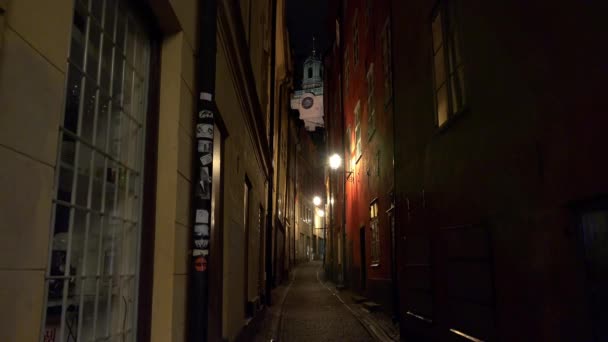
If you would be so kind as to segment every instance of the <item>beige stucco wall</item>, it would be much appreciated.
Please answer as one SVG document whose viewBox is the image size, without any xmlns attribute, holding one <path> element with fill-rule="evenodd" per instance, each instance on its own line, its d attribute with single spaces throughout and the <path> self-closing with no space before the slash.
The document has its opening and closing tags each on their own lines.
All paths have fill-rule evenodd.
<svg viewBox="0 0 608 342">
<path fill-rule="evenodd" d="M 47 262 L 51 209 L 59 122 L 61 115 L 69 33 L 71 22 L 71 1 L 63 0 L 48 2 L 34 0 L 3 1 L 0 5 L 6 10 L 0 22 L 0 115 L 0 184 L 3 190 L 0 195 L 0 285 L 0 337 L 0 341 L 37 341 L 40 331 L 44 290 L 44 274 Z"/>
<path fill-rule="evenodd" d="M 0 195 L 0 305 L 4 308 L 0 316 L 0 341 L 38 341 L 43 313 L 44 293 L 44 275 L 48 259 L 48 249 L 59 125 L 63 110 L 65 79 L 72 13 L 72 1 L 0 0 L 0 6 L 6 4 L 6 12 L 0 19 L 0 158 L 0 185 L 4 190 Z M 153 341 L 186 341 L 187 267 L 191 220 L 190 196 L 193 138 L 196 26 L 196 0 L 167 0 L 179 22 L 180 32 L 165 33 L 161 40 L 161 67 L 157 177 L 157 186 L 151 331 Z M 246 124 L 244 102 L 239 102 L 237 77 L 229 66 L 225 48 L 218 49 L 217 93 L 216 100 L 228 131 L 224 154 L 224 277 L 223 336 L 233 341 L 245 324 L 243 280 L 244 261 L 249 263 L 247 298 L 251 299 L 258 295 L 260 249 L 259 208 L 265 205 L 266 180 L 261 161 L 256 152 L 251 130 Z M 248 241 L 244 242 L 243 209 L 243 189 L 246 174 L 252 184 L 249 210 L 250 232 Z M 260 84 L 263 60 L 261 50 L 251 51 L 256 86 Z M 262 35 L 270 32 L 255 28 L 251 40 L 264 41 Z M 263 14 L 257 6 L 254 20 Z M 243 255 L 245 242 L 248 246 L 249 256 Z"/>
</svg>

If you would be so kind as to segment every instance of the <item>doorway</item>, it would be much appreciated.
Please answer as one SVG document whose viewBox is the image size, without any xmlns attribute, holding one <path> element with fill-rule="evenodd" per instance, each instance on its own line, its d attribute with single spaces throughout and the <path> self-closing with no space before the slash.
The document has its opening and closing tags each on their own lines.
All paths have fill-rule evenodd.
<svg viewBox="0 0 608 342">
<path fill-rule="evenodd" d="M 361 226 L 363 227 L 360 227 L 360 247 L 361 269 L 361 289 L 363 292 L 366 288 L 366 284 L 367 276 L 366 272 L 367 268 L 366 255 L 365 230 L 365 226 Z"/>
<path fill-rule="evenodd" d="M 588 298 L 590 305 L 595 341 L 605 341 L 608 337 L 608 312 L 606 308 L 608 305 L 608 295 L 606 291 L 608 287 L 608 248 L 606 243 L 608 240 L 608 200 L 604 200 L 595 202 L 585 206 L 579 213 L 578 217 L 579 233 L 579 238 L 584 259 L 587 279 L 586 280 Z"/>
</svg>

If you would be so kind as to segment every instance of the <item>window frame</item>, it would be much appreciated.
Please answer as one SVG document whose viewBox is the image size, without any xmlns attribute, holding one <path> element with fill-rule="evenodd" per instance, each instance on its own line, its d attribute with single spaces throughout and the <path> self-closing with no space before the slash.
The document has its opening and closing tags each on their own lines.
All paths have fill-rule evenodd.
<svg viewBox="0 0 608 342">
<path fill-rule="evenodd" d="M 361 130 L 361 107 L 360 100 L 358 100 L 356 104 L 355 109 L 353 110 L 355 122 L 355 159 L 357 164 L 362 155 L 361 136 L 362 135 Z"/>
<path fill-rule="evenodd" d="M 370 267 L 376 267 L 380 266 L 380 255 L 381 249 L 380 243 L 380 239 L 379 212 L 379 202 L 377 198 L 370 202 L 370 261 Z"/>
<path fill-rule="evenodd" d="M 392 54 L 391 45 L 392 47 L 391 35 L 391 26 L 390 17 L 387 17 L 382 31 L 381 38 L 381 50 L 383 62 L 383 75 L 384 97 L 384 103 L 385 109 L 390 105 L 393 95 Z"/>
<path fill-rule="evenodd" d="M 432 76 L 433 108 L 435 126 L 440 130 L 450 125 L 453 120 L 468 110 L 469 105 L 467 80 L 465 72 L 465 65 L 462 46 L 461 31 L 457 18 L 456 10 L 453 4 L 444 0 L 440 0 L 431 13 L 429 26 L 431 43 L 430 48 Z M 441 63 L 444 75 L 441 85 L 437 87 L 437 78 L 436 57 L 440 50 L 442 50 L 443 56 Z M 438 94 L 444 86 L 445 88 L 445 100 L 446 112 L 444 121 L 440 122 L 440 116 Z M 439 16 L 441 43 L 439 48 L 435 50 L 435 38 L 433 34 L 433 24 Z M 455 94 L 454 85 L 456 80 L 460 80 L 459 85 L 461 87 L 460 94 Z M 458 96 L 459 105 L 454 104 L 454 96 Z M 462 74 L 457 76 L 458 72 Z"/>
<path fill-rule="evenodd" d="M 367 131 L 368 138 L 368 142 L 372 138 L 376 130 L 376 115 L 375 90 L 374 67 L 373 61 L 368 68 L 366 76 L 368 96 L 367 98 L 368 120 L 368 133 Z"/>
<path fill-rule="evenodd" d="M 142 226 L 154 229 L 154 224 L 142 214 L 154 206 L 155 199 L 149 197 L 148 185 L 156 183 L 156 157 L 149 142 L 157 141 L 158 119 L 157 87 L 159 54 L 157 33 L 150 24 L 148 13 L 140 14 L 139 8 L 126 1 L 112 2 L 113 19 L 108 19 L 105 6 L 96 9 L 94 3 L 84 4 L 77 2 L 72 6 L 72 26 L 70 32 L 70 43 L 82 36 L 82 56 L 75 54 L 73 45 L 67 60 L 68 68 L 63 96 L 64 104 L 58 134 L 59 143 L 52 200 L 52 216 L 49 232 L 49 258 L 45 273 L 45 285 L 42 311 L 41 336 L 44 336 L 49 321 L 50 283 L 54 280 L 62 281 L 61 307 L 62 312 L 59 318 L 59 339 L 68 338 L 71 330 L 67 325 L 68 306 L 78 305 L 76 334 L 81 338 L 86 314 L 83 309 L 85 292 L 87 279 L 95 282 L 95 311 L 92 318 L 96 325 L 102 314 L 97 306 L 106 306 L 106 317 L 111 320 L 116 306 L 112 299 L 115 285 L 121 297 L 129 294 L 129 328 L 117 328 L 109 324 L 104 336 L 128 336 L 132 341 L 140 337 L 141 329 L 140 319 L 150 313 L 140 300 L 147 301 L 148 290 L 145 282 L 150 274 L 141 261 L 149 249 L 149 241 L 142 233 Z M 62 274 L 54 275 L 52 269 L 57 233 L 58 207 L 66 208 L 70 215 L 67 231 L 68 241 Z M 111 259 L 110 274 L 105 273 L 105 266 L 98 261 L 96 267 L 86 263 L 87 254 L 98 243 L 97 259 L 106 259 L 110 248 Z M 62 173 L 71 168 L 72 183 L 69 198 L 62 198 L 60 179 Z M 79 103 L 76 116 L 76 128 L 72 130 L 68 115 L 70 96 L 77 96 Z M 77 229 L 84 229 L 80 260 L 77 255 L 78 249 L 73 244 Z M 86 203 L 77 203 L 81 184 L 80 177 L 88 177 L 85 184 L 87 196 Z M 64 149 L 69 141 L 74 143 L 74 162 L 67 162 L 63 159 L 69 152 Z M 104 240 L 104 228 L 113 229 L 111 247 L 106 246 Z M 106 195 L 111 183 L 114 188 L 114 203 L 108 206 Z M 74 26 L 77 14 L 84 18 L 84 29 L 82 33 Z M 82 228 L 77 227 L 74 217 L 80 211 L 86 218 Z M 95 204 L 95 180 L 102 183 L 97 205 Z M 120 146 L 116 147 L 116 134 L 123 138 L 126 132 L 129 139 L 124 156 L 124 139 L 118 137 Z M 124 41 L 117 40 L 118 24 L 124 25 Z M 92 118 L 85 116 L 87 98 L 93 109 Z M 77 291 L 70 300 L 70 282 L 75 279 Z M 111 296 L 103 295 L 104 281 L 109 281 Z M 103 74 L 104 63 L 108 63 L 110 77 L 104 81 Z M 87 120 L 92 120 L 91 138 L 85 130 Z M 88 159 L 80 161 L 82 150 L 90 152 Z M 70 92 L 72 85 L 80 85 L 81 89 Z M 97 326 L 92 333 L 98 338 L 97 331 L 105 328 Z M 120 82 L 120 91 L 115 93 L 116 81 Z M 92 89 L 93 96 L 89 99 L 86 88 Z M 137 178 L 132 189 L 130 175 Z M 137 132 L 136 141 L 130 141 L 133 132 Z M 89 70 L 89 62 L 96 63 L 93 70 Z M 118 78 L 116 73 L 116 65 L 121 65 Z M 106 43 L 112 48 L 107 56 Z M 137 201 L 129 203 L 131 195 Z M 144 50 L 143 59 L 137 54 Z M 128 36 L 133 27 L 135 35 Z M 74 77 L 75 83 L 70 83 L 70 77 Z M 119 14 L 123 9 L 127 14 Z M 124 207 L 116 212 L 118 206 Z"/>
</svg>

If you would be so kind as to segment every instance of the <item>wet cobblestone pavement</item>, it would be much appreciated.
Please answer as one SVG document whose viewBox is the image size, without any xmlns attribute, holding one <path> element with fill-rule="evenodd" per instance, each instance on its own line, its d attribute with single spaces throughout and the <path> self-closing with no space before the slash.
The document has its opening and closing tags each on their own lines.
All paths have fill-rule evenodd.
<svg viewBox="0 0 608 342">
<path fill-rule="evenodd" d="M 374 341 L 367 331 L 342 302 L 337 299 L 330 290 L 317 279 L 322 271 L 321 262 L 310 262 L 297 267 L 295 271 L 295 278 L 288 290 L 282 309 L 282 313 L 279 324 L 279 342 L 316 341 Z"/>
</svg>

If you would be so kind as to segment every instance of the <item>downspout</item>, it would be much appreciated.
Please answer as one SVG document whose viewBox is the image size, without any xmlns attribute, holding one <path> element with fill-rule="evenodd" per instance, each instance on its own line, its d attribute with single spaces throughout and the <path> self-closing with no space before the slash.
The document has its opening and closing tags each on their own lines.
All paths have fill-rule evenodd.
<svg viewBox="0 0 608 342">
<path fill-rule="evenodd" d="M 272 215 L 273 209 L 273 202 L 272 197 L 273 193 L 274 169 L 274 164 L 272 161 L 269 170 L 267 196 L 267 204 L 266 225 L 265 234 L 266 232 L 265 251 L 266 256 L 265 265 L 266 272 L 265 295 L 265 299 L 266 305 L 271 306 L 272 304 L 271 296 L 272 284 L 274 281 L 274 276 L 272 270 L 272 237 L 273 219 Z M 271 41 L 270 64 L 270 97 L 269 101 L 270 105 L 269 122 L 269 134 L 268 139 L 271 157 L 274 158 L 274 128 L 275 106 L 275 98 L 276 82 L 275 78 L 276 60 L 276 30 L 277 0 L 271 0 Z"/>
<path fill-rule="evenodd" d="M 188 341 L 208 341 L 209 272 L 207 268 L 214 249 L 210 245 L 211 203 L 212 193 L 211 184 L 213 165 L 213 143 L 214 117 L 217 111 L 214 100 L 216 73 L 216 60 L 217 4 L 216 0 L 200 0 L 198 8 L 198 50 L 196 82 L 198 88 L 196 102 L 196 142 L 193 149 L 192 209 L 191 216 L 194 221 L 191 233 L 192 238 L 189 271 L 188 316 Z M 198 144 L 208 147 L 199 151 Z M 219 254 L 215 257 L 221 258 Z"/>
<path fill-rule="evenodd" d="M 397 181 L 395 164 L 397 131 L 395 121 L 395 89 L 393 73 L 394 67 L 393 57 L 394 55 L 392 51 L 393 47 L 393 32 L 392 27 L 394 21 L 392 7 L 392 2 L 389 1 L 389 25 L 388 29 L 390 38 L 389 43 L 391 60 L 389 61 L 391 64 L 391 95 L 392 124 L 393 132 L 393 150 L 392 162 L 393 170 L 393 194 L 392 203 L 394 212 L 393 212 L 392 243 L 393 263 L 392 268 L 393 292 L 393 312 L 394 316 L 399 322 L 400 314 L 399 284 L 397 259 L 398 261 L 397 252 L 398 236 L 396 220 L 397 220 L 397 186 L 396 181 Z"/>
<path fill-rule="evenodd" d="M 346 281 L 346 274 L 347 270 L 346 263 L 346 192 L 346 184 L 347 162 L 346 158 L 345 129 L 344 98 L 344 78 L 342 77 L 343 71 L 343 42 L 339 41 L 339 50 L 340 55 L 338 59 L 340 64 L 340 71 L 339 76 L 340 84 L 340 99 L 341 103 L 340 108 L 340 115 L 342 123 L 342 135 L 341 140 L 342 144 L 343 160 L 342 185 L 343 200 L 342 203 L 342 232 L 341 236 L 342 242 L 342 248 L 341 252 L 342 256 L 342 285 L 345 285 Z M 340 38 L 338 39 L 342 40 L 344 27 L 343 29 L 343 2 L 341 2 L 340 11 L 339 32 Z"/>
</svg>

